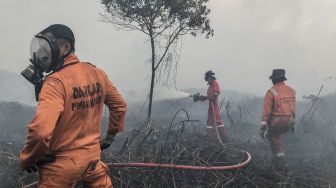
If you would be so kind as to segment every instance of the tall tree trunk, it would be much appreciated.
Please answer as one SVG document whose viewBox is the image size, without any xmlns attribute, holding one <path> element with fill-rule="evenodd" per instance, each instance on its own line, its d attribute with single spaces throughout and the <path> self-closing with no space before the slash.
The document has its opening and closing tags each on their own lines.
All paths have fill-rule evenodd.
<svg viewBox="0 0 336 188">
<path fill-rule="evenodd" d="M 155 46 L 154 38 L 152 34 L 150 34 L 151 46 L 152 52 L 152 56 L 151 71 L 151 81 L 150 88 L 149 99 L 148 112 L 146 121 L 147 123 L 147 128 L 150 128 L 151 120 L 152 106 L 153 98 L 155 79 Z"/>
</svg>

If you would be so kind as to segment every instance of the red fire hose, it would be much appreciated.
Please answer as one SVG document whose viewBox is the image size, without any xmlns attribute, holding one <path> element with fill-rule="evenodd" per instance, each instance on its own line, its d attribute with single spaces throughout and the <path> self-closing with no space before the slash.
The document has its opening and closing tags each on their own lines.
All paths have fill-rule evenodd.
<svg viewBox="0 0 336 188">
<path fill-rule="evenodd" d="M 251 160 L 251 155 L 247 152 L 244 153 L 247 155 L 247 159 L 243 162 L 238 164 L 226 166 L 196 166 L 184 165 L 168 164 L 148 163 L 111 163 L 107 165 L 110 167 L 133 167 L 152 168 L 172 169 L 188 170 L 199 171 L 225 171 L 239 169 L 246 166 Z"/>
<path fill-rule="evenodd" d="M 234 170 L 242 168 L 249 164 L 251 160 L 251 154 L 246 151 L 241 151 L 243 152 L 247 155 L 247 159 L 243 162 L 238 164 L 225 166 L 198 166 L 184 165 L 170 164 L 150 163 L 109 163 L 106 165 L 110 168 L 115 167 L 123 167 L 144 168 L 152 168 L 173 169 L 185 170 L 200 171 L 223 171 Z M 219 127 L 215 126 L 217 137 L 218 140 L 221 145 L 224 145 L 221 138 L 219 134 L 218 128 Z M 31 188 L 32 186 L 36 186 L 39 182 L 35 182 L 33 183 L 22 187 L 25 188 Z M 214 111 L 214 107 L 211 101 L 210 100 L 210 104 L 213 111 L 213 114 L 214 122 L 216 122 L 216 117 Z"/>
<path fill-rule="evenodd" d="M 213 120 L 215 126 L 214 126 L 216 133 L 217 138 L 219 142 L 219 144 L 224 145 L 224 144 L 221 137 L 219 133 L 218 126 L 216 122 L 218 122 L 215 120 L 217 120 L 215 111 L 214 106 L 211 100 L 209 101 L 211 108 L 212 112 L 212 116 Z"/>
<path fill-rule="evenodd" d="M 109 163 L 107 164 L 109 168 L 116 167 L 129 167 L 148 168 L 153 168 L 172 169 L 188 170 L 199 171 L 223 171 L 234 170 L 242 168 L 246 166 L 251 160 L 251 156 L 248 152 L 244 151 L 247 156 L 247 159 L 243 162 L 238 164 L 225 166 L 196 166 L 184 165 L 168 164 L 148 163 Z M 33 183 L 22 187 L 25 188 L 29 188 L 37 185 L 38 183 L 39 182 L 35 182 Z"/>
</svg>

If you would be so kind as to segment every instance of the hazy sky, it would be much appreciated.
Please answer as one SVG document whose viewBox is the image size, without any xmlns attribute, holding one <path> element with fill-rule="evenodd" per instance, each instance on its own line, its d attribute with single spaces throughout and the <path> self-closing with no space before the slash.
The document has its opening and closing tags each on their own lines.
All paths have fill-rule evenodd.
<svg viewBox="0 0 336 188">
<path fill-rule="evenodd" d="M 206 87 L 203 78 L 204 72 L 211 69 L 215 71 L 223 89 L 228 89 L 263 95 L 270 84 L 268 77 L 273 68 L 285 68 L 290 84 L 296 88 L 299 94 L 309 94 L 316 91 L 325 77 L 335 75 L 336 67 L 335 63 L 336 55 L 336 0 L 210 0 L 209 4 L 212 9 L 211 20 L 216 35 L 210 39 L 189 37 L 185 39 L 179 66 L 177 81 L 177 88 L 182 89 L 193 87 Z M 144 63 L 151 57 L 146 40 L 142 33 L 117 30 L 112 25 L 101 22 L 99 14 L 102 10 L 98 0 L 0 0 L 1 51 L 1 68 L 18 73 L 27 66 L 29 57 L 29 46 L 32 36 L 50 24 L 59 23 L 65 24 L 72 28 L 76 37 L 76 51 L 81 60 L 89 61 L 105 70 L 116 85 L 124 90 L 143 91 L 148 88 L 148 64 Z M 329 85 L 328 93 L 333 90 L 336 85 L 333 80 Z"/>
</svg>

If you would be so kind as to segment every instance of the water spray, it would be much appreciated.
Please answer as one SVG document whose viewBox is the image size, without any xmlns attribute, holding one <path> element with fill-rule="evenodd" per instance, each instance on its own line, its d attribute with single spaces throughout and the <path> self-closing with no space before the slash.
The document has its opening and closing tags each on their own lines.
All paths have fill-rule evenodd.
<svg viewBox="0 0 336 188">
<path fill-rule="evenodd" d="M 155 99 L 160 101 L 165 100 L 177 100 L 186 98 L 190 97 L 190 94 L 186 92 L 173 90 L 159 90 L 159 92 L 158 90 L 156 94 L 155 92 Z"/>
</svg>

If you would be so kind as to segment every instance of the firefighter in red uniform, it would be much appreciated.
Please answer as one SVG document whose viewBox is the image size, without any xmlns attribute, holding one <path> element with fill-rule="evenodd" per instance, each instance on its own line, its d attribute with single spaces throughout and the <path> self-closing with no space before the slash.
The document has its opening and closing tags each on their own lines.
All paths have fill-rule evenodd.
<svg viewBox="0 0 336 188">
<path fill-rule="evenodd" d="M 283 134 L 291 130 L 294 130 L 295 117 L 296 99 L 295 94 L 295 90 L 284 83 L 287 80 L 285 76 L 285 69 L 274 69 L 272 75 L 268 78 L 272 80 L 273 86 L 267 92 L 264 99 L 264 104 L 262 116 L 260 126 L 260 134 L 262 138 L 267 137 L 270 142 L 271 149 L 274 155 L 274 161 L 283 161 L 285 156 L 283 147 L 282 138 Z"/>
<path fill-rule="evenodd" d="M 215 73 L 212 71 L 207 71 L 205 74 L 205 80 L 208 83 L 209 87 L 207 91 L 207 96 L 201 96 L 201 101 L 209 100 L 209 105 L 207 123 L 206 130 L 207 128 L 207 134 L 208 140 L 211 136 L 211 133 L 215 133 L 214 127 L 215 128 L 217 128 L 220 136 L 222 140 L 226 140 L 226 131 L 224 125 L 224 123 L 221 118 L 220 107 L 218 98 L 220 94 L 220 89 L 217 79 L 216 81 Z"/>
<path fill-rule="evenodd" d="M 117 133 L 123 131 L 126 111 L 126 103 L 116 88 L 102 70 L 88 63 L 82 62 L 74 53 L 75 38 L 71 29 L 64 25 L 56 24 L 48 27 L 36 35 L 31 42 L 31 64 L 21 74 L 29 81 L 34 84 L 38 104 L 36 115 L 27 127 L 28 133 L 24 147 L 20 154 L 21 168 L 29 172 L 38 171 L 39 175 L 38 187 L 70 188 L 75 186 L 81 180 L 85 187 L 98 187 L 111 188 L 112 184 L 108 174 L 108 167 L 100 159 L 101 150 L 108 148 L 112 143 Z M 100 130 L 104 105 L 108 106 L 110 113 L 107 134 L 104 139 L 100 139 Z M 48 77 L 43 78 L 44 73 L 50 73 Z"/>
</svg>

